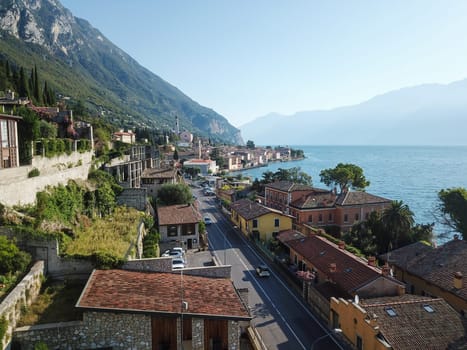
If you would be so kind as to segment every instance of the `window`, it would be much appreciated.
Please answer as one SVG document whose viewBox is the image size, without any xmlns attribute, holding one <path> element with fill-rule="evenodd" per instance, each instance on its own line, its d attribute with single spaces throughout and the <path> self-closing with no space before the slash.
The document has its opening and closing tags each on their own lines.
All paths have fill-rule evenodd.
<svg viewBox="0 0 467 350">
<path fill-rule="evenodd" d="M 1 120 L 0 123 L 0 129 L 1 133 L 0 137 L 1 141 L 1 146 L 4 147 L 4 148 L 9 147 L 8 132 L 7 125 L 7 121 L 5 120 Z"/>
<path fill-rule="evenodd" d="M 329 213 L 328 216 L 328 220 L 329 222 L 333 222 L 333 217 L 332 213 Z"/>
<path fill-rule="evenodd" d="M 169 226 L 168 229 L 168 233 L 167 233 L 169 237 L 172 237 L 177 236 L 177 226 Z"/>
<path fill-rule="evenodd" d="M 432 305 L 426 304 L 423 305 L 424 310 L 428 312 L 429 313 L 433 313 L 435 310 L 430 306 Z"/>
<path fill-rule="evenodd" d="M 368 220 L 369 219 L 369 215 L 368 211 L 365 215 L 365 220 Z"/>
<path fill-rule="evenodd" d="M 344 217 L 344 222 L 348 222 L 348 214 L 345 214 Z"/>
<path fill-rule="evenodd" d="M 279 227 L 280 225 L 280 221 L 277 217 L 275 220 L 274 218 L 274 225 L 275 227 Z"/>
<path fill-rule="evenodd" d="M 363 348 L 363 342 L 362 338 L 358 335 L 356 337 L 356 347 L 358 350 L 362 350 Z"/>
<path fill-rule="evenodd" d="M 386 307 L 388 308 L 385 308 L 386 313 L 390 316 L 393 317 L 397 316 L 397 314 L 395 310 L 391 307 Z"/>
<path fill-rule="evenodd" d="M 309 215 L 308 220 L 308 222 L 312 223 L 313 221 L 313 216 L 311 215 Z"/>
<path fill-rule="evenodd" d="M 257 219 L 253 219 L 252 223 L 252 227 L 255 228 L 259 227 L 258 226 L 258 220 Z"/>
<path fill-rule="evenodd" d="M 319 216 L 318 221 L 321 222 L 323 221 L 323 217 L 322 214 L 319 214 Z"/>
<path fill-rule="evenodd" d="M 358 221 L 359 219 L 359 215 L 357 212 L 355 215 L 355 221 Z"/>
</svg>

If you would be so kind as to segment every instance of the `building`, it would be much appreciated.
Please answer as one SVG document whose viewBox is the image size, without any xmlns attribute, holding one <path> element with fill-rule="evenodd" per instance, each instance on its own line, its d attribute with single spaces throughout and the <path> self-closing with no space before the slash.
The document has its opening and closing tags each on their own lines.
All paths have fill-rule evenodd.
<svg viewBox="0 0 467 350">
<path fill-rule="evenodd" d="M 436 248 L 419 242 L 394 250 L 387 254 L 381 256 L 380 258 L 388 263 L 394 271 L 394 276 L 407 285 L 407 291 L 413 294 L 442 298 L 452 306 L 457 311 L 467 316 L 467 241 L 459 239 L 456 235 L 454 239 Z"/>
<path fill-rule="evenodd" d="M 182 176 L 180 172 L 177 168 L 169 167 L 171 168 L 148 168 L 143 171 L 141 175 L 141 187 L 147 189 L 148 195 L 153 197 L 157 196 L 157 192 L 163 185 L 168 184 L 176 184 L 182 182 Z"/>
<path fill-rule="evenodd" d="M 248 199 L 241 199 L 231 204 L 231 219 L 234 224 L 238 226 L 241 231 L 245 235 L 264 242 L 276 237 L 280 231 L 289 230 L 292 228 L 292 217 L 281 212 L 264 206 Z"/>
<path fill-rule="evenodd" d="M 161 243 L 175 242 L 187 249 L 198 248 L 199 246 L 199 223 L 202 219 L 198 210 L 192 204 L 180 204 L 182 205 L 159 206 L 157 208 L 157 219 L 158 229 L 161 236 Z"/>
<path fill-rule="evenodd" d="M 290 203 L 295 201 L 305 196 L 314 190 L 313 187 L 306 185 L 294 183 L 290 181 L 279 181 L 271 183 L 265 185 L 265 191 L 264 204 L 268 207 L 276 209 L 289 214 L 289 207 Z"/>
<path fill-rule="evenodd" d="M 357 298 L 352 301 L 341 298 L 331 298 L 331 328 L 341 329 L 344 337 L 355 349 L 366 350 L 374 350 L 439 349 L 464 349 L 467 341 L 462 318 L 453 308 L 442 299 L 417 296 L 406 294 L 401 296 L 367 299 L 361 299 Z"/>
<path fill-rule="evenodd" d="M 188 160 L 183 163 L 183 167 L 186 168 L 190 168 L 199 169 L 200 173 L 199 174 L 203 176 L 204 176 L 217 173 L 217 169 L 216 162 L 213 160 L 195 159 L 191 159 L 193 160 Z"/>
<path fill-rule="evenodd" d="M 1 153 L 0 169 L 5 168 L 11 168 L 19 166 L 19 156 L 18 133 L 18 129 L 17 124 L 22 118 L 18 116 L 0 114 L 0 155 Z"/>
<path fill-rule="evenodd" d="M 249 324 L 251 318 L 248 310 L 230 279 L 222 277 L 215 278 L 177 273 L 136 271 L 113 269 L 115 270 L 94 270 L 88 280 L 76 305 L 83 313 L 83 320 L 79 321 L 34 327 L 34 331 L 30 330 L 15 333 L 15 340 L 24 350 L 40 340 L 46 344 L 49 349 L 162 349 L 167 350 L 190 349 L 194 350 L 215 349 L 240 349 L 240 337 L 242 332 Z"/>
<path fill-rule="evenodd" d="M 117 132 L 114 132 L 112 136 L 112 141 L 118 141 L 124 143 L 134 144 L 136 141 L 136 135 L 130 130 L 129 130 L 126 132 L 122 129 Z"/>
</svg>

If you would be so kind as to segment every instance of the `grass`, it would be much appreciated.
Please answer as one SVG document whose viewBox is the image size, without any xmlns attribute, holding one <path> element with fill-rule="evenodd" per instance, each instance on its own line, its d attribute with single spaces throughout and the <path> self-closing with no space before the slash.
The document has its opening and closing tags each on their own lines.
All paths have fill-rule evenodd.
<svg viewBox="0 0 467 350">
<path fill-rule="evenodd" d="M 98 252 L 102 252 L 109 253 L 118 257 L 124 257 L 130 246 L 131 242 L 136 240 L 137 234 L 137 227 L 143 214 L 135 209 L 123 207 L 118 207 L 112 215 L 95 221 L 90 226 L 83 228 L 77 232 L 75 238 L 65 243 L 64 252 L 67 255 L 75 255 L 86 256 Z"/>
<path fill-rule="evenodd" d="M 84 287 L 85 283 L 81 282 L 57 283 L 52 283 L 46 282 L 41 293 L 37 298 L 35 302 L 28 307 L 24 306 L 22 309 L 22 315 L 17 327 L 32 325 L 51 323 L 72 321 L 82 319 L 82 312 L 74 307 Z"/>
</svg>

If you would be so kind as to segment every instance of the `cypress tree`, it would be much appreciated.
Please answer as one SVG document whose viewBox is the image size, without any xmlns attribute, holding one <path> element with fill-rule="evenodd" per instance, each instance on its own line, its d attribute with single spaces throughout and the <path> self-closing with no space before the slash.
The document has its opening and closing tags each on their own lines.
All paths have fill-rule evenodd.
<svg viewBox="0 0 467 350">
<path fill-rule="evenodd" d="M 39 84 L 38 74 L 37 70 L 37 66 L 35 64 L 34 69 L 34 87 L 33 94 L 36 101 L 36 102 L 40 104 L 41 102 L 41 96 Z"/>
<path fill-rule="evenodd" d="M 28 97 L 29 95 L 28 89 L 28 85 L 26 80 L 26 76 L 25 76 L 23 67 L 21 67 L 19 72 L 18 87 L 18 92 L 21 98 L 22 97 Z"/>
</svg>

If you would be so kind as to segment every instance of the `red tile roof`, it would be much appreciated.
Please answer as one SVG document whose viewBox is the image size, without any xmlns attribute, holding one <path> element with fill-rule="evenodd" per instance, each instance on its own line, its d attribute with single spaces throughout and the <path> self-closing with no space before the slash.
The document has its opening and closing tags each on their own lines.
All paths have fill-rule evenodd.
<svg viewBox="0 0 467 350">
<path fill-rule="evenodd" d="M 271 183 L 265 185 L 265 187 L 269 187 L 277 190 L 286 192 L 301 191 L 311 191 L 316 190 L 312 187 L 307 185 L 295 183 L 290 181 L 279 181 Z"/>
<path fill-rule="evenodd" d="M 339 195 L 336 201 L 336 205 L 345 206 L 357 205 L 372 204 L 386 204 L 384 203 L 390 204 L 391 200 L 381 197 L 370 194 L 366 192 L 360 191 L 349 191 Z"/>
<path fill-rule="evenodd" d="M 341 289 L 350 294 L 359 287 L 381 276 L 380 269 L 368 265 L 366 261 L 361 260 L 352 254 L 323 238 L 315 235 L 295 240 L 290 240 L 283 243 L 302 256 L 318 270 L 325 274 Z M 335 264 L 335 272 L 330 272 L 330 268 L 331 264 Z M 280 241 L 280 234 L 278 238 Z"/>
<path fill-rule="evenodd" d="M 360 302 L 360 306 L 367 312 L 369 317 L 375 315 L 381 336 L 389 343 L 392 349 L 447 349 L 450 344 L 460 341 L 460 343 L 467 344 L 462 317 L 442 299 L 436 299 L 406 294 L 399 297 L 392 297 L 369 299 L 365 299 Z M 394 312 L 392 317 L 386 310 L 390 307 Z M 429 306 L 433 312 L 426 311 L 425 306 Z"/>
<path fill-rule="evenodd" d="M 199 315 L 230 318 L 231 319 L 250 319 L 248 312 L 236 291 L 231 280 L 222 278 L 213 278 L 166 273 L 154 273 L 123 270 L 94 270 L 76 305 L 78 308 L 138 312 L 173 314 L 181 314 L 182 300 L 188 303 L 188 309 L 183 311 L 183 314 Z"/>
<path fill-rule="evenodd" d="M 160 206 L 157 207 L 157 213 L 158 221 L 159 225 L 174 225 L 181 224 L 196 223 L 201 220 L 201 216 L 198 211 L 192 205 L 188 204 L 181 204 L 183 205 Z"/>
<path fill-rule="evenodd" d="M 247 220 L 249 220 L 271 213 L 276 213 L 279 215 L 288 216 L 280 211 L 270 208 L 264 206 L 256 202 L 254 202 L 248 199 L 241 199 L 231 204 L 231 209 L 236 212 L 242 217 Z"/>
</svg>

